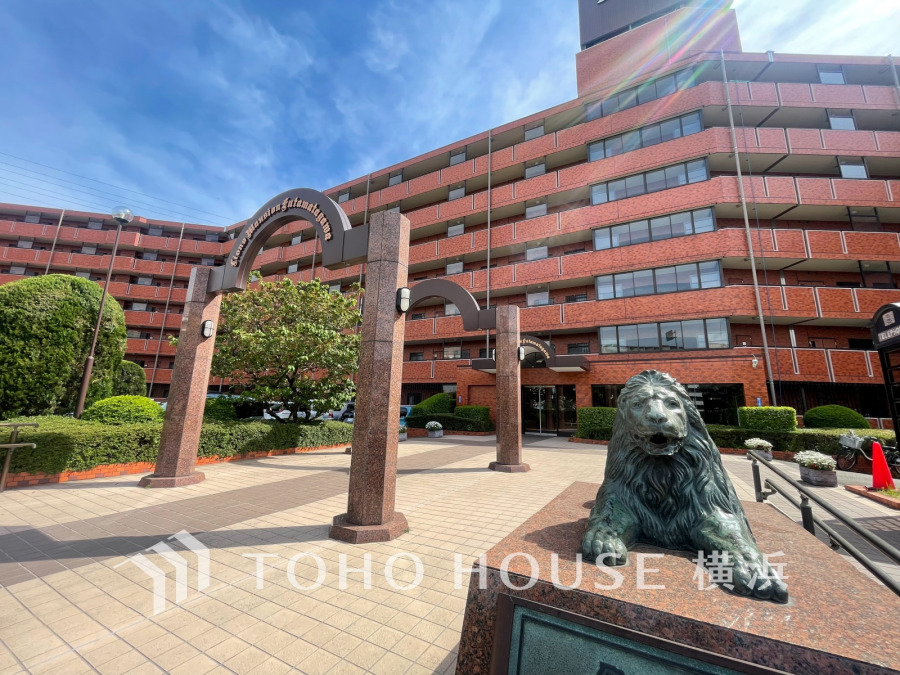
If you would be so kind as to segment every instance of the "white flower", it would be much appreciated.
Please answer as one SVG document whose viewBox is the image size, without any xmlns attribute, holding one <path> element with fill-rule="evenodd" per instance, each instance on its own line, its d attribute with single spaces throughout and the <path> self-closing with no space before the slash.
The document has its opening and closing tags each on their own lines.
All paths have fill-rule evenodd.
<svg viewBox="0 0 900 675">
<path fill-rule="evenodd" d="M 435 421 L 429 421 L 425 426 L 426 430 L 433 431 L 441 430 L 442 426 L 439 422 Z"/>
<path fill-rule="evenodd" d="M 829 471 L 834 471 L 836 468 L 836 461 L 830 456 L 814 451 L 803 451 L 798 453 L 794 457 L 794 461 L 800 465 L 808 468 Z"/>
<path fill-rule="evenodd" d="M 767 452 L 771 451 L 773 446 L 771 443 L 763 439 L 757 438 L 751 438 L 744 441 L 744 445 L 749 448 L 754 449 L 760 449 Z"/>
</svg>

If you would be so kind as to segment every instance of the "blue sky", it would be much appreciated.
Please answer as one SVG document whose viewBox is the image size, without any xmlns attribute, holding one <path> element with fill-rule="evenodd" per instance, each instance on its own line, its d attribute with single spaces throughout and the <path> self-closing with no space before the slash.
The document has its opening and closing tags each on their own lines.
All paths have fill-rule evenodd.
<svg viewBox="0 0 900 675">
<path fill-rule="evenodd" d="M 325 188 L 575 97 L 574 55 L 578 49 L 577 0 L 341 0 L 297 1 L 183 0 L 105 1 L 7 0 L 0 4 L 0 42 L 4 47 L 4 67 L 0 69 L 0 201 L 106 212 L 121 202 L 146 217 L 222 225 L 246 218 L 274 194 L 294 186 Z M 735 0 L 745 51 L 900 55 L 900 1 L 888 0 Z"/>
</svg>

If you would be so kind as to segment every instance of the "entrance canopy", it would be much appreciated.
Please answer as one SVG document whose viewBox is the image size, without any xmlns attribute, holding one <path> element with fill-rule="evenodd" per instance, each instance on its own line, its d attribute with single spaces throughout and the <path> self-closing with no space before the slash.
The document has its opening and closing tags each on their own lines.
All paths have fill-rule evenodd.
<svg viewBox="0 0 900 675">
<path fill-rule="evenodd" d="M 538 354 L 543 361 L 545 367 L 556 372 L 584 372 L 589 369 L 582 355 L 557 355 L 555 347 L 551 344 L 535 336 L 523 335 L 520 342 L 520 347 L 527 358 L 531 354 Z M 485 372 L 496 373 L 496 364 L 494 358 L 481 358 L 472 360 L 473 369 Z"/>
</svg>

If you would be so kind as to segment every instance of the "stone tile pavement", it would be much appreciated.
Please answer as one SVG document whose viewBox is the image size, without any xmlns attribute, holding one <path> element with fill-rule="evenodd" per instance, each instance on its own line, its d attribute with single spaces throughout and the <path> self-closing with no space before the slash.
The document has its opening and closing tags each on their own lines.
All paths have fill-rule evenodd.
<svg viewBox="0 0 900 675">
<path fill-rule="evenodd" d="M 523 474 L 494 473 L 485 467 L 494 457 L 494 438 L 453 437 L 413 440 L 401 444 L 396 507 L 406 515 L 411 531 L 392 543 L 352 546 L 326 538 L 332 517 L 345 510 L 349 455 L 327 451 L 204 467 L 206 482 L 173 490 L 139 490 L 135 480 L 116 478 L 12 490 L 0 498 L 0 675 L 11 673 L 287 673 L 454 673 L 469 574 L 456 572 L 455 555 L 466 567 L 576 480 L 601 482 L 606 449 L 542 437 L 526 437 L 525 459 L 533 470 Z M 834 489 L 828 496 L 860 511 L 860 517 L 880 519 L 887 529 L 900 529 L 895 512 Z M 209 549 L 209 585 L 199 591 L 199 558 L 168 537 L 185 529 Z M 154 615 L 153 580 L 132 561 L 137 553 L 167 573 L 165 610 Z M 748 460 L 725 456 L 725 464 L 742 499 L 753 499 Z M 185 598 L 177 598 L 176 569 L 187 567 Z M 421 582 L 414 585 L 418 571 L 409 553 L 421 559 Z M 368 556 L 372 585 L 367 589 L 363 575 Z M 172 549 L 145 550 L 163 541 Z"/>
</svg>

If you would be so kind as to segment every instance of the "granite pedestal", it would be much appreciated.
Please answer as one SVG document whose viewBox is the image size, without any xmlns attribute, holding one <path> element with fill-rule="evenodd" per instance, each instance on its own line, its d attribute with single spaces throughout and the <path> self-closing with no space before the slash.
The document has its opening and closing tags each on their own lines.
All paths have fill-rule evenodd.
<svg viewBox="0 0 900 675">
<path fill-rule="evenodd" d="M 520 343 L 519 307 L 512 305 L 507 305 L 496 308 L 496 419 L 497 453 L 496 460 L 488 465 L 491 470 L 506 472 L 526 472 L 531 468 L 522 462 L 521 384 L 520 377 L 521 364 L 518 359 L 518 350 Z"/>
<path fill-rule="evenodd" d="M 778 672 L 827 674 L 848 673 L 894 673 L 900 665 L 900 634 L 896 629 L 900 598 L 860 572 L 844 558 L 767 504 L 743 503 L 759 547 L 776 562 L 784 562 L 783 573 L 791 596 L 787 605 L 737 596 L 715 586 L 699 591 L 695 555 L 641 545 L 631 552 L 627 566 L 599 569 L 592 563 L 583 563 L 578 581 L 576 556 L 598 485 L 579 482 L 571 486 L 486 554 L 486 588 L 480 589 L 478 567 L 472 572 L 456 671 L 467 675 L 506 671 L 511 646 L 515 672 L 550 672 L 533 668 L 538 659 L 562 668 L 574 652 L 550 653 L 566 644 L 545 641 L 543 651 L 531 658 L 531 670 L 522 659 L 523 647 L 506 622 L 511 605 L 553 622 L 596 624 L 588 632 L 599 629 L 607 646 L 618 640 L 632 651 L 627 655 L 617 653 L 584 669 L 566 669 L 566 675 L 672 671 L 635 668 L 628 659 L 643 650 L 658 650 L 664 658 L 683 659 L 683 653 L 701 649 L 707 666 L 690 672 Z M 501 568 L 508 555 L 521 552 L 532 555 L 538 566 L 537 582 L 529 588 L 511 589 L 502 581 Z M 513 585 L 523 587 L 530 581 L 532 565 L 528 559 L 518 554 L 507 560 L 508 578 Z M 664 587 L 639 590 L 637 553 L 664 555 L 643 558 L 644 584 Z M 613 585 L 610 568 L 623 576 L 620 587 L 601 591 L 594 584 Z M 559 556 L 554 586 L 552 559 L 554 552 Z M 498 631 L 498 605 L 502 625 Z"/>
</svg>

